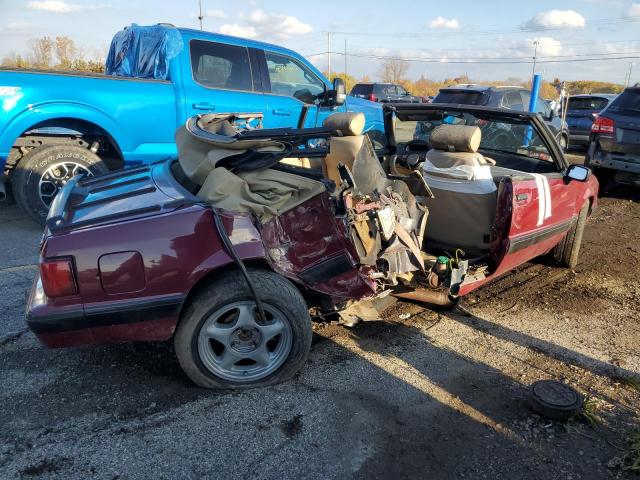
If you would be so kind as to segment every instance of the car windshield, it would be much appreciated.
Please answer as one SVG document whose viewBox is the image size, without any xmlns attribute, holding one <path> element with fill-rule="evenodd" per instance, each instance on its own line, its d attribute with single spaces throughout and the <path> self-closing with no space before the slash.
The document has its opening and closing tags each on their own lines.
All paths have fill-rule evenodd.
<svg viewBox="0 0 640 480">
<path fill-rule="evenodd" d="M 609 100 L 601 97 L 574 97 L 569 99 L 568 107 L 568 111 L 587 110 L 591 111 L 595 110 L 599 111 L 605 108 Z"/>
<path fill-rule="evenodd" d="M 545 161 L 553 162 L 552 157 L 545 143 L 535 128 L 526 117 L 509 117 L 491 112 L 477 112 L 445 110 L 432 110 L 419 112 L 397 112 L 394 132 L 396 143 L 424 143 L 429 144 L 429 139 L 432 132 L 437 126 L 444 124 L 478 126 L 483 134 L 479 149 L 491 152 L 501 152 Z"/>
<path fill-rule="evenodd" d="M 640 88 L 635 88 L 626 90 L 615 99 L 612 103 L 608 110 L 608 111 L 621 112 L 628 112 L 635 113 L 640 112 Z"/>
</svg>

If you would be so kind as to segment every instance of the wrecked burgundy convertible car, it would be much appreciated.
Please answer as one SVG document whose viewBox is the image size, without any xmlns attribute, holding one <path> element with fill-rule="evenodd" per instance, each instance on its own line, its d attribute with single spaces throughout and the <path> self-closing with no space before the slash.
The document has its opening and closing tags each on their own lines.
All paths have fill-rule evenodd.
<svg viewBox="0 0 640 480">
<path fill-rule="evenodd" d="M 532 258 L 550 252 L 564 266 L 575 266 L 585 221 L 595 202 L 596 182 L 584 166 L 569 166 L 543 121 L 535 115 L 476 107 L 436 105 L 389 105 L 384 108 L 389 148 L 377 153 L 362 132 L 364 120 L 360 114 L 340 113 L 327 118 L 322 128 L 266 130 L 254 127 L 261 115 L 204 115 L 191 118 L 176 134 L 180 158 L 91 178 L 74 177 L 54 200 L 41 246 L 40 270 L 27 306 L 27 324 L 45 345 L 56 347 L 102 342 L 174 340 L 177 357 L 186 374 L 198 385 L 211 388 L 265 385 L 289 379 L 303 365 L 311 345 L 311 318 L 338 318 L 347 325 L 376 318 L 398 297 L 447 307 L 478 286 Z"/>
</svg>

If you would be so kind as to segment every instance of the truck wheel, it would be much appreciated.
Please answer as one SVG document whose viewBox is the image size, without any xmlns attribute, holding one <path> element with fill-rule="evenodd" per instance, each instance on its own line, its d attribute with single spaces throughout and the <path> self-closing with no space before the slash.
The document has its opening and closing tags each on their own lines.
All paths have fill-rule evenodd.
<svg viewBox="0 0 640 480">
<path fill-rule="evenodd" d="M 205 388 L 220 389 L 261 387 L 286 381 L 302 368 L 310 351 L 312 336 L 311 321 L 305 301 L 299 291 L 286 279 L 270 271 L 250 269 L 249 273 L 266 314 L 266 322 L 258 318 L 255 303 L 244 278 L 239 271 L 225 273 L 197 293 L 184 310 L 174 338 L 174 344 L 178 360 L 183 370 L 194 383 Z"/>
<path fill-rule="evenodd" d="M 12 174 L 12 191 L 18 205 L 35 220 L 40 223 L 44 224 L 51 203 L 58 192 L 73 176 L 80 174 L 91 176 L 109 172 L 107 167 L 96 154 L 85 148 L 73 145 L 49 145 L 33 149 L 20 160 Z"/>
<path fill-rule="evenodd" d="M 568 268 L 575 268 L 578 262 L 578 258 L 589 207 L 589 202 L 585 202 L 579 213 L 577 220 L 568 232 L 563 240 L 554 248 L 553 253 L 554 258 L 559 265 Z"/>
<path fill-rule="evenodd" d="M 569 147 L 569 144 L 568 137 L 563 134 L 561 134 L 558 141 L 561 148 L 563 152 L 567 152 Z"/>
</svg>

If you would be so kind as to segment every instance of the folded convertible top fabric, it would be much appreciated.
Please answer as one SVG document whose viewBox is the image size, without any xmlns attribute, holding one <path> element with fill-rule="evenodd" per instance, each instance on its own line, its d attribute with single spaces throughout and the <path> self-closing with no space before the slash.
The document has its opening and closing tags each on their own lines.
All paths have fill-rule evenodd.
<svg viewBox="0 0 640 480">
<path fill-rule="evenodd" d="M 218 167 L 211 171 L 197 195 L 201 199 L 214 207 L 236 212 L 246 212 L 255 214 L 263 223 L 285 212 L 294 208 L 326 190 L 325 186 L 320 182 L 284 172 L 269 169 L 235 174 L 223 167 Z"/>
</svg>

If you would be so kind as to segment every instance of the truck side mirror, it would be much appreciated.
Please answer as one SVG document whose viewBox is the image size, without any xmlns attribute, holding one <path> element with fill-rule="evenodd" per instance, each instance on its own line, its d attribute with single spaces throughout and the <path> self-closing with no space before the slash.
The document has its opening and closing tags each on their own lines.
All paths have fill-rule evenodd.
<svg viewBox="0 0 640 480">
<path fill-rule="evenodd" d="M 344 80 L 340 78 L 334 78 L 333 83 L 333 89 L 335 93 L 335 99 L 334 104 L 337 106 L 343 105 L 346 100 L 346 88 Z"/>
<path fill-rule="evenodd" d="M 333 85 L 333 89 L 326 91 L 325 96 L 325 104 L 329 106 L 339 106 L 344 104 L 346 100 L 346 89 L 344 81 L 340 78 L 334 78 Z"/>
</svg>

